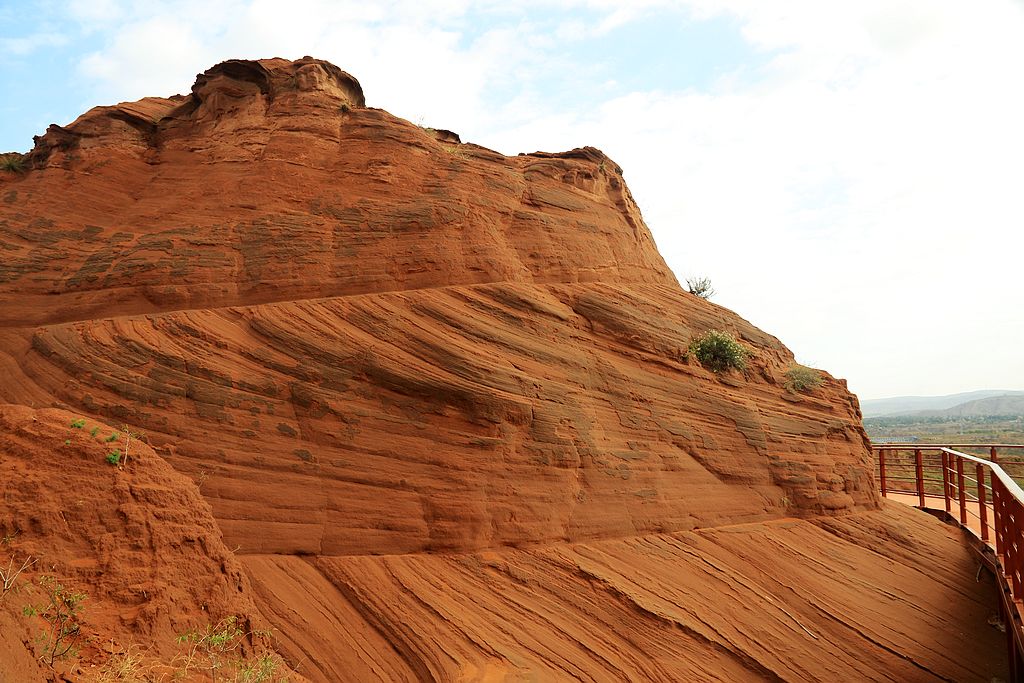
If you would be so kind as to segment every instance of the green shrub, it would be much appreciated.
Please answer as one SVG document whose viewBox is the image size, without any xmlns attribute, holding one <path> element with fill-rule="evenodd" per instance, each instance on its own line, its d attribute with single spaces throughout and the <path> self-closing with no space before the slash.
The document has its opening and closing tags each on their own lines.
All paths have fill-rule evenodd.
<svg viewBox="0 0 1024 683">
<path fill-rule="evenodd" d="M 96 426 L 90 430 L 90 434 L 93 438 L 94 437 L 98 434 L 99 430 L 99 426 Z"/>
<path fill-rule="evenodd" d="M 86 421 L 84 418 L 80 419 L 73 420 L 70 424 L 71 428 L 80 429 L 84 428 Z"/>
<path fill-rule="evenodd" d="M 712 286 L 709 278 L 705 277 L 686 278 L 686 283 L 688 292 L 703 299 L 709 299 L 716 293 Z"/>
<path fill-rule="evenodd" d="M 110 443 L 118 440 L 118 436 L 117 432 L 114 432 L 105 439 L 105 443 Z"/>
<path fill-rule="evenodd" d="M 726 332 L 714 330 L 710 330 L 700 335 L 691 342 L 689 350 L 703 366 L 717 373 L 731 369 L 744 370 L 746 366 L 746 362 L 751 353 L 748 349 Z"/>
<path fill-rule="evenodd" d="M 56 660 L 68 656 L 72 657 L 77 656 L 77 643 L 81 635 L 80 613 L 87 596 L 83 593 L 74 592 L 62 585 L 52 576 L 43 576 L 38 579 L 38 585 L 45 597 L 45 602 L 35 605 L 26 605 L 23 609 L 23 614 L 27 617 L 39 617 L 45 621 L 48 626 L 37 636 L 37 643 L 42 651 L 40 659 L 52 666 Z"/>
<path fill-rule="evenodd" d="M 822 379 L 821 375 L 817 370 L 801 365 L 794 365 L 785 373 L 786 381 L 784 385 L 787 390 L 791 392 L 795 392 L 808 391 L 818 386 L 822 383 Z"/>
<path fill-rule="evenodd" d="M 25 166 L 23 158 L 20 154 L 14 153 L 0 156 L 0 171 L 4 171 L 16 173 L 21 173 L 25 171 Z"/>
<path fill-rule="evenodd" d="M 279 665 L 279 661 L 274 655 L 268 654 L 264 654 L 252 661 L 247 661 L 243 660 L 236 665 L 236 680 L 240 683 L 262 683 L 273 680 L 276 674 Z"/>
<path fill-rule="evenodd" d="M 232 680 L 238 683 L 265 683 L 274 679 L 280 663 L 276 655 L 267 652 L 253 660 L 245 657 L 243 651 L 244 644 L 254 638 L 266 638 L 270 633 L 258 631 L 245 632 L 236 616 L 229 616 L 215 625 L 209 624 L 202 630 L 194 630 L 178 636 L 177 641 L 182 651 L 176 659 L 180 663 L 177 676 L 185 679 L 195 672 L 203 671 L 214 680 Z"/>
<path fill-rule="evenodd" d="M 116 449 L 106 456 L 106 461 L 111 464 L 116 466 L 120 464 L 121 456 L 120 450 Z"/>
</svg>

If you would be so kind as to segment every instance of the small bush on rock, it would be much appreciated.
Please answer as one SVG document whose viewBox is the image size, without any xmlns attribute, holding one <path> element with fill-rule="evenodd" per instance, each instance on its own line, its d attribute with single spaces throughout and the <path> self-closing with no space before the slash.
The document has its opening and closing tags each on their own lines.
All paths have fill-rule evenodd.
<svg viewBox="0 0 1024 683">
<path fill-rule="evenodd" d="M 270 632 L 257 631 L 245 632 L 236 616 L 230 616 L 213 625 L 209 623 L 203 630 L 194 630 L 178 636 L 177 641 L 183 649 L 176 658 L 178 665 L 178 676 L 185 678 L 196 672 L 205 672 L 214 680 L 232 680 L 238 683 L 265 683 L 275 679 L 280 662 L 276 654 L 266 653 L 254 659 L 247 658 L 240 652 L 244 643 L 254 637 L 265 638 Z"/>
<path fill-rule="evenodd" d="M 77 656 L 77 644 L 81 635 L 81 626 L 80 617 L 83 603 L 87 596 L 83 593 L 74 592 L 60 583 L 52 576 L 43 576 L 38 579 L 38 586 L 43 592 L 46 601 L 39 604 L 25 606 L 22 613 L 27 617 L 39 617 L 46 623 L 46 627 L 37 638 L 37 642 L 42 652 L 40 659 L 52 667 L 57 659 Z"/>
<path fill-rule="evenodd" d="M 808 391 L 818 386 L 822 383 L 822 379 L 821 375 L 817 370 L 801 365 L 794 365 L 785 373 L 786 381 L 784 387 L 791 392 L 797 392 Z"/>
<path fill-rule="evenodd" d="M 0 156 L 0 171 L 5 171 L 15 173 L 21 173 L 25 171 L 25 166 L 22 154 L 12 153 L 6 155 Z"/>
<path fill-rule="evenodd" d="M 686 283 L 688 292 L 703 299 L 709 299 L 716 293 L 712 286 L 709 278 L 705 277 L 695 277 L 691 278 L 687 278 Z"/>
<path fill-rule="evenodd" d="M 751 354 L 748 349 L 726 332 L 711 330 L 699 336 L 692 341 L 689 350 L 703 366 L 717 373 L 723 372 L 730 369 L 745 370 L 747 359 Z"/>
</svg>

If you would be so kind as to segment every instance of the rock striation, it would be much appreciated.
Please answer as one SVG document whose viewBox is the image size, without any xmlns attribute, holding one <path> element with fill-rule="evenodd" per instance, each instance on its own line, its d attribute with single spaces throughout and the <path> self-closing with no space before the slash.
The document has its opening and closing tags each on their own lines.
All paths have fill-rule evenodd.
<svg viewBox="0 0 1024 683">
<path fill-rule="evenodd" d="M 856 399 L 831 376 L 807 394 L 784 387 L 794 357 L 779 341 L 727 310 L 682 291 L 662 259 L 616 164 L 595 148 L 509 157 L 367 107 L 358 81 L 331 64 L 308 58 L 225 62 L 200 75 L 190 94 L 97 108 L 37 138 L 23 173 L 0 175 L 0 337 L 1 401 L 46 406 L 146 431 L 155 457 L 195 480 L 225 542 L 246 572 L 242 592 L 280 633 L 279 650 L 293 669 L 314 680 L 722 679 L 829 680 L 873 656 L 880 662 L 867 679 L 969 680 L 999 641 L 960 654 L 967 641 L 921 646 L 962 618 L 984 624 L 987 593 L 958 575 L 967 559 L 959 540 L 935 521 L 880 505 Z M 747 371 L 716 374 L 700 366 L 687 350 L 694 337 L 708 330 L 727 330 L 753 351 Z M 960 558 L 936 576 L 926 560 L 935 554 Z M 933 610 L 927 620 L 914 617 L 923 600 Z M 252 610 L 224 603 L 221 613 Z"/>
</svg>

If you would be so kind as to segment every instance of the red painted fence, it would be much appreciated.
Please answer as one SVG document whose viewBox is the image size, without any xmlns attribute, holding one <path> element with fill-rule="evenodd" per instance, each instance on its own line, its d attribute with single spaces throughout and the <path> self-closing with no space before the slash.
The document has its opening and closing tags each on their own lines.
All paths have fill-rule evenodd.
<svg viewBox="0 0 1024 683">
<path fill-rule="evenodd" d="M 911 444 L 879 444 L 871 447 L 875 455 L 879 487 L 884 498 L 893 495 L 915 498 L 919 508 L 944 512 L 979 541 L 974 548 L 1000 581 L 1003 617 L 1007 628 L 1011 681 L 1024 682 L 1024 531 L 1024 492 L 1017 481 L 1024 481 L 1024 445 L 963 444 L 950 446 Z M 979 451 L 975 456 L 963 451 Z"/>
</svg>

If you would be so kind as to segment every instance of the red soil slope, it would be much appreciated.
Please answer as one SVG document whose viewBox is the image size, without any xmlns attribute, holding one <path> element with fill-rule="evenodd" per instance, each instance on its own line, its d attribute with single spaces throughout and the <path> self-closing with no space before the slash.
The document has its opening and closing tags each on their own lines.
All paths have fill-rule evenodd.
<svg viewBox="0 0 1024 683">
<path fill-rule="evenodd" d="M 63 408 L 145 430 L 157 454 L 199 484 L 228 546 L 236 549 L 256 592 L 258 608 L 278 628 L 290 665 L 316 680 L 632 678 L 829 680 L 843 677 L 968 680 L 998 665 L 999 635 L 984 626 L 988 588 L 976 584 L 958 537 L 928 518 L 880 509 L 856 400 L 832 377 L 808 394 L 787 393 L 783 379 L 794 358 L 784 346 L 731 312 L 681 291 L 658 253 L 616 165 L 596 149 L 509 158 L 365 107 L 358 82 L 328 63 L 308 59 L 225 62 L 199 77 L 191 95 L 96 109 L 38 139 L 24 174 L 0 177 L 0 364 L 5 376 L 0 401 Z M 748 371 L 715 375 L 686 354 L 692 337 L 711 328 L 731 331 L 754 351 Z M 954 631 L 982 639 L 978 647 L 945 638 Z M 946 570 L 927 569 L 932 556 L 948 557 Z"/>
<path fill-rule="evenodd" d="M 22 406 L 0 405 L 0 535 L 3 539 L 0 558 L 5 568 L 32 561 L 13 590 L 0 601 L 0 680 L 16 682 L 42 679 L 45 672 L 33 655 L 42 651 L 34 639 L 47 628 L 43 620 L 22 615 L 23 605 L 45 603 L 38 579 L 51 575 L 71 590 L 84 592 L 82 656 L 67 667 L 80 675 L 103 666 L 111 653 L 121 652 L 135 644 L 146 651 L 147 666 L 170 663 L 179 649 L 176 636 L 234 615 L 248 632 L 267 627 L 253 603 L 249 581 L 239 561 L 225 546 L 208 506 L 190 479 L 176 472 L 143 442 L 125 447 L 125 440 L 105 441 L 118 430 L 90 420 L 76 429 L 77 414 L 55 409 L 35 410 Z M 121 468 L 109 464 L 105 458 L 115 448 L 130 455 Z"/>
</svg>

